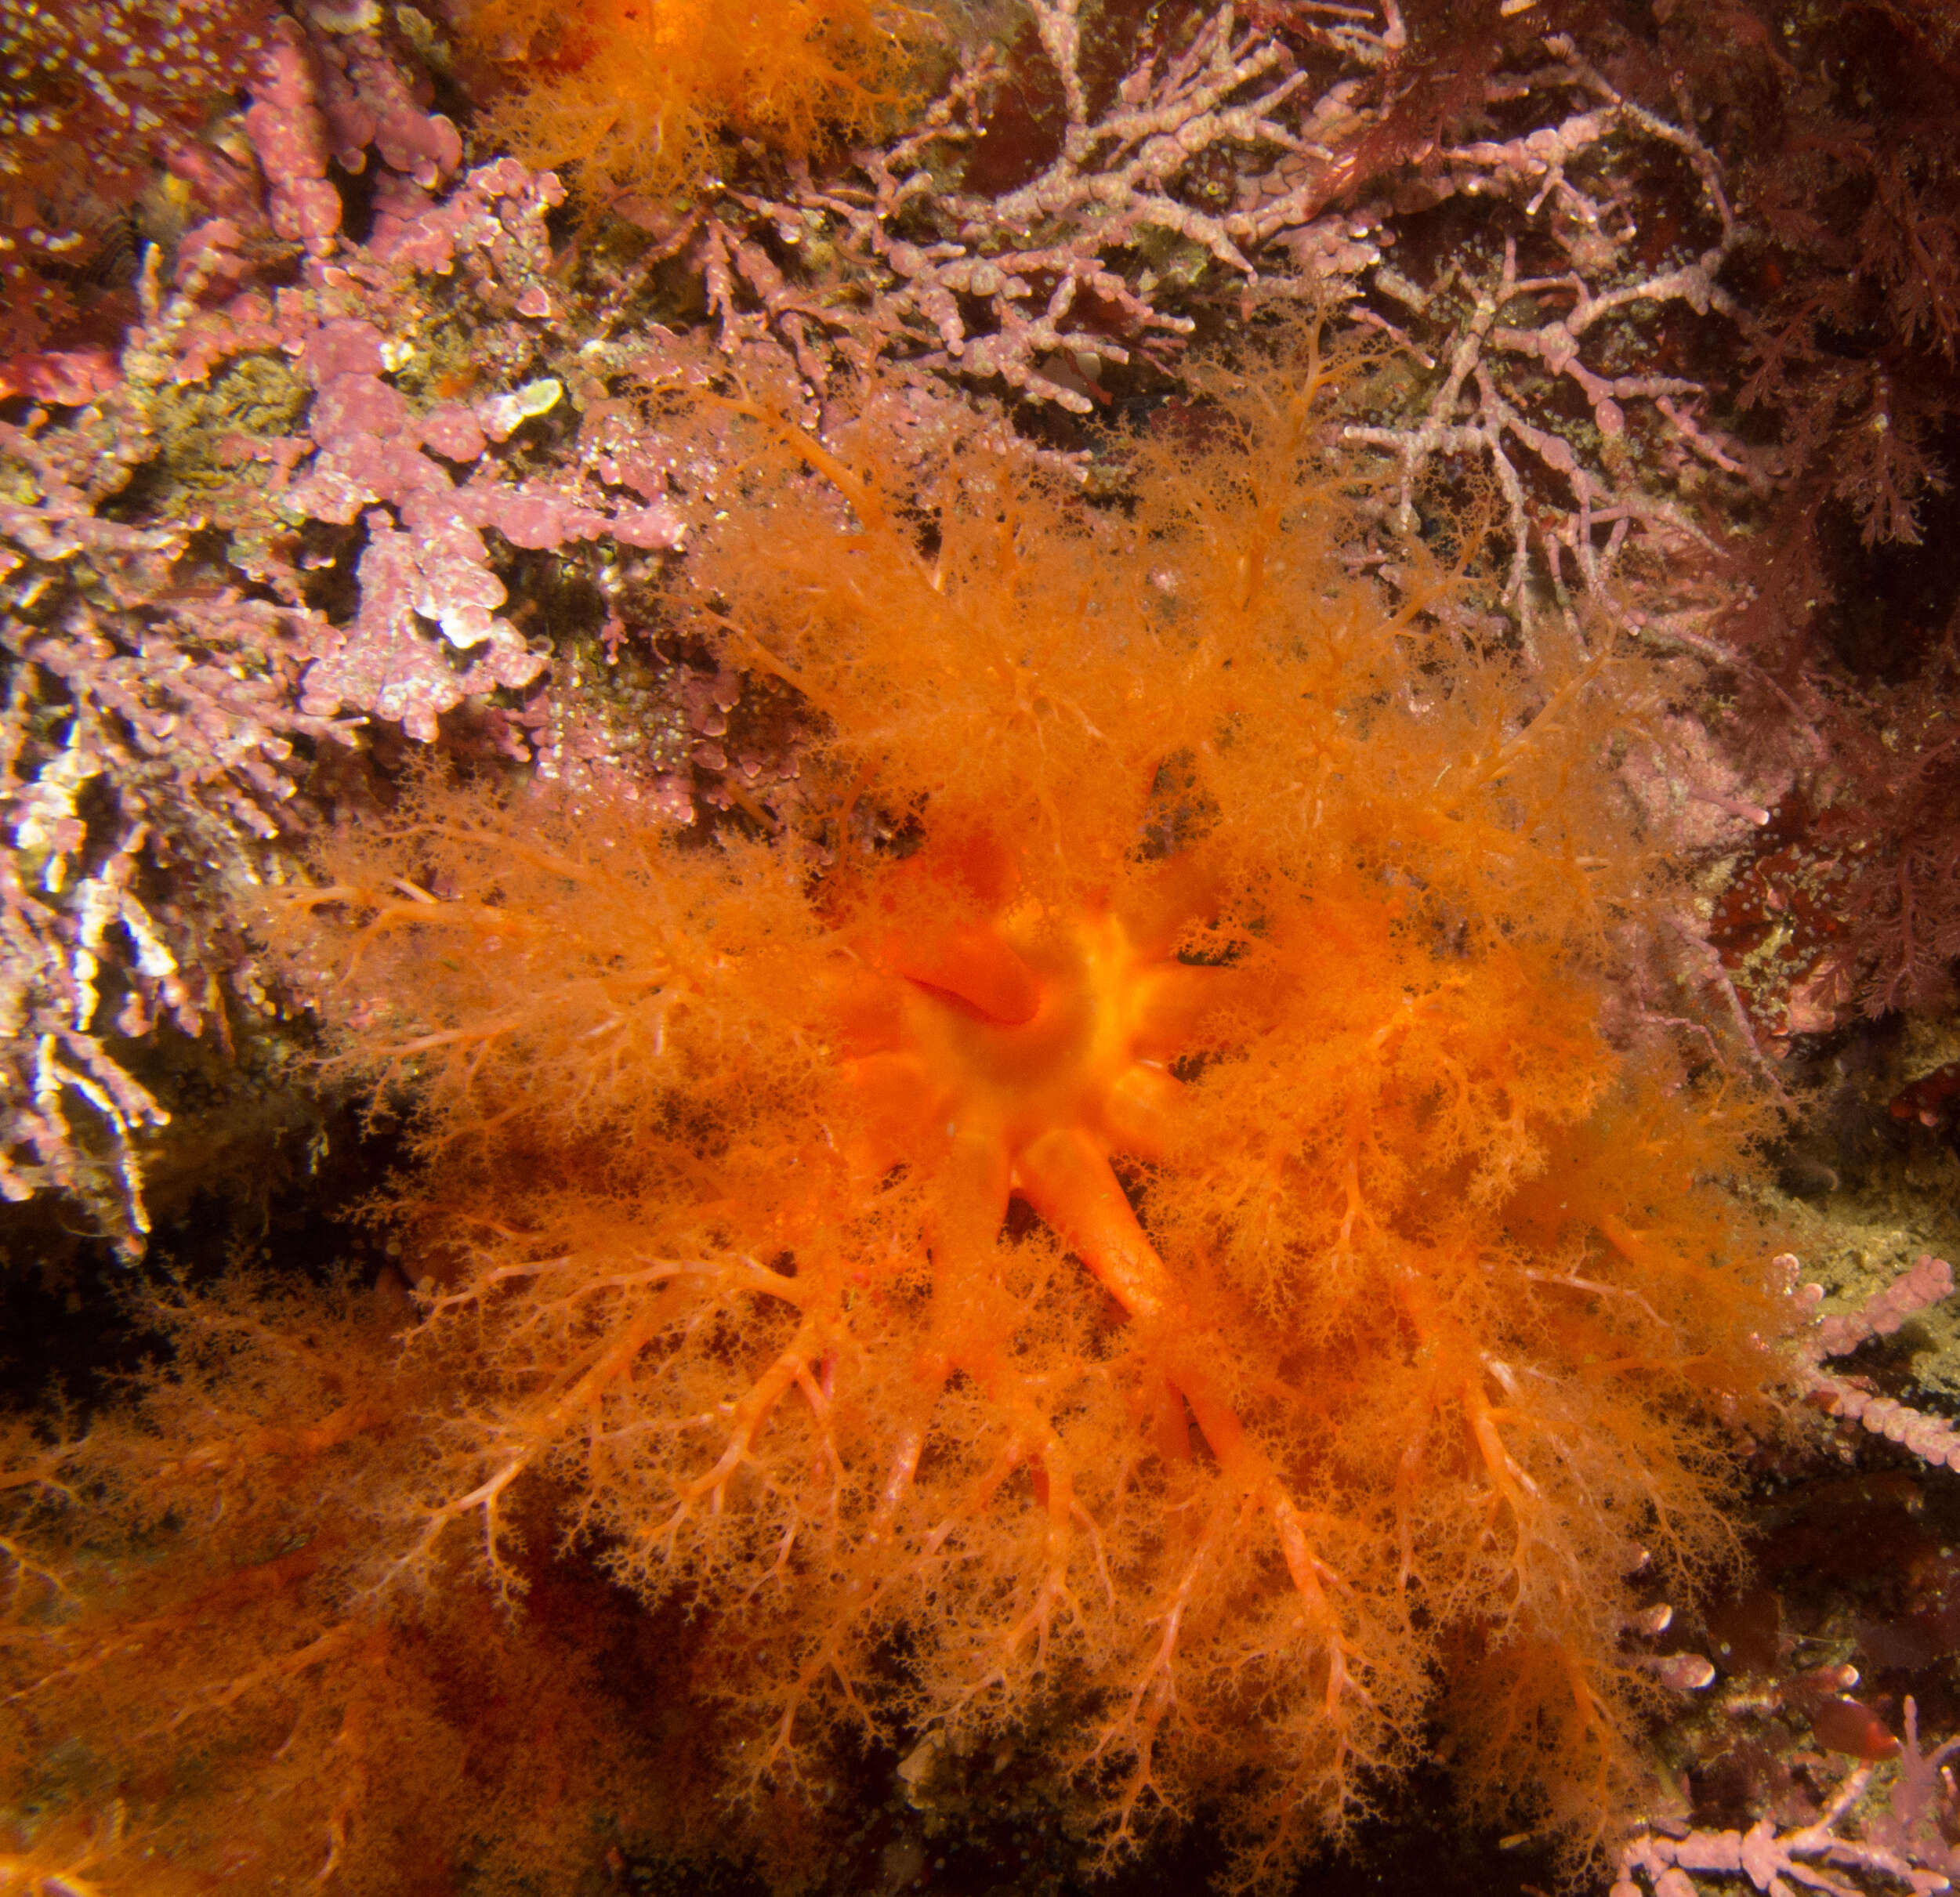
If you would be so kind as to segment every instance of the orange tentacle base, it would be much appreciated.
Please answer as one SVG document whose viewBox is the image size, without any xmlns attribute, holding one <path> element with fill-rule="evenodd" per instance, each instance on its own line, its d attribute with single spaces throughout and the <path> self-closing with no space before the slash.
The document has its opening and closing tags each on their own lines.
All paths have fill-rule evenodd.
<svg viewBox="0 0 1960 1897">
<path fill-rule="evenodd" d="M 944 909 L 962 894 L 981 898 L 982 917 L 905 920 L 860 936 L 861 979 L 844 1003 L 848 1071 L 867 1112 L 859 1161 L 877 1174 L 900 1164 L 926 1169 L 935 1182 L 934 1269 L 942 1298 L 992 1251 L 1015 1195 L 1041 1217 L 1119 1306 L 1162 1380 L 1154 1440 L 1168 1460 L 1193 1454 L 1187 1413 L 1240 1503 L 1265 1515 L 1312 1632 L 1328 1654 L 1328 1710 L 1355 1686 L 1350 1649 L 1296 1500 L 1244 1428 L 1215 1367 L 1219 1354 L 1140 1224 L 1111 1161 L 1157 1156 L 1169 1136 L 1183 1091 L 1168 1063 L 1209 1045 L 1218 1021 L 1256 1002 L 1249 983 L 1234 969 L 1181 961 L 1176 944 L 1188 927 L 1205 919 L 1207 889 L 1187 866 L 1179 871 L 1153 914 L 1120 914 L 1106 905 L 1058 918 L 1019 900 L 1002 863 L 969 842 L 958 852 L 922 853 L 893 879 L 901 892 Z M 1058 1536 L 1068 1535 L 1073 1486 L 1051 1429 L 1031 1427 L 1018 1450 L 1034 1466 Z M 963 1370 L 1011 1414 L 1016 1407 L 1005 1366 L 951 1335 L 926 1374 L 933 1388 Z M 1139 1705 L 1168 1685 L 1178 1616 L 1165 1615 L 1159 1685 L 1139 1682 Z M 886 1503 L 905 1489 L 908 1472 L 895 1470 Z"/>
</svg>

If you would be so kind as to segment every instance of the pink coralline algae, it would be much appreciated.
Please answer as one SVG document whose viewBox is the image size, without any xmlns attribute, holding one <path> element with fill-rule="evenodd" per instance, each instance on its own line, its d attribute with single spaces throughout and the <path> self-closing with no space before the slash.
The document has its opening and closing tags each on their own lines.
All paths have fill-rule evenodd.
<svg viewBox="0 0 1960 1897">
<path fill-rule="evenodd" d="M 359 107 L 358 129 L 375 139 L 384 161 L 373 237 L 358 245 L 337 237 L 339 195 L 321 175 L 337 125 L 303 38 L 289 21 L 266 62 L 266 81 L 245 118 L 268 180 L 270 214 L 281 234 L 303 240 L 307 255 L 300 289 L 244 290 L 213 309 L 205 302 L 210 286 L 242 273 L 235 226 L 215 225 L 187 246 L 177 297 L 154 327 L 171 338 L 172 355 L 147 366 L 159 382 L 203 382 L 227 362 L 273 349 L 289 360 L 312 393 L 302 435 L 238 441 L 236 452 L 270 467 L 262 501 L 287 523 L 365 527 L 367 544 L 354 557 L 359 605 L 350 619 L 318 628 L 319 658 L 305 679 L 304 708 L 322 716 L 344 708 L 375 713 L 426 742 L 441 715 L 475 694 L 534 683 L 548 662 L 497 610 L 508 597 L 481 534 L 493 527 L 513 547 L 542 550 L 603 536 L 642 550 L 679 545 L 684 523 L 658 487 L 620 497 L 578 469 L 516 476 L 489 449 L 559 406 L 563 385 L 546 375 L 464 401 L 411 402 L 392 379 L 442 342 L 420 280 L 462 275 L 505 333 L 499 352 L 513 362 L 529 360 L 548 346 L 549 250 L 542 220 L 563 195 L 556 182 L 505 158 L 471 172 L 442 198 L 431 193 L 458 150 L 447 121 L 414 114 L 400 87 L 381 88 L 368 65 L 353 63 L 365 89 L 342 97 L 341 120 Z M 261 576 L 298 596 L 299 576 L 266 566 Z M 317 201 L 317 184 L 334 195 L 331 209 Z"/>
<path fill-rule="evenodd" d="M 330 321 L 301 342 L 298 362 L 315 391 L 307 427 L 317 451 L 280 496 L 288 512 L 345 527 L 361 520 L 368 540 L 358 560 L 359 607 L 351 623 L 330 633 L 305 682 L 304 708 L 325 715 L 346 705 L 375 712 L 424 741 L 434 739 L 437 717 L 472 694 L 532 684 L 547 663 L 495 610 L 506 602 L 505 588 L 493 570 L 481 530 L 494 527 L 513 546 L 539 551 L 603 535 L 643 549 L 678 545 L 684 525 L 675 508 L 661 501 L 611 505 L 566 480 L 506 481 L 476 469 L 459 483 L 445 464 L 474 464 L 527 420 L 551 413 L 563 394 L 559 382 L 545 378 L 469 404 L 440 404 L 418 415 L 384 377 L 386 338 L 371 322 L 343 317 Z M 431 621 L 453 650 L 473 655 L 462 670 L 451 666 L 422 628 Z"/>
<path fill-rule="evenodd" d="M 327 125 L 319 110 L 317 92 L 303 35 L 295 20 L 282 19 L 263 63 L 245 122 L 267 187 L 266 210 L 274 232 L 283 238 L 305 241 L 310 248 L 327 248 L 341 221 L 339 191 L 328 178 Z"/>
<path fill-rule="evenodd" d="M 1821 1317 L 1806 1343 L 1802 1362 L 1802 1375 L 1812 1395 L 1834 1416 L 1860 1424 L 1865 1431 L 1896 1443 L 1926 1464 L 1960 1471 L 1960 1426 L 1880 1392 L 1864 1377 L 1826 1371 L 1822 1360 L 1845 1356 L 1872 1338 L 1895 1334 L 1907 1320 L 1944 1301 L 1954 1291 L 1953 1268 L 1947 1260 L 1922 1254 L 1911 1267 L 1867 1298 L 1857 1309 Z M 1824 1298 L 1822 1287 L 1808 1283 L 1796 1292 L 1799 1302 L 1815 1307 Z"/>
<path fill-rule="evenodd" d="M 725 353 L 737 357 L 772 341 L 817 389 L 842 366 L 880 362 L 929 404 L 949 385 L 992 389 L 1085 417 L 1111 407 L 1111 371 L 1175 368 L 1194 324 L 1172 306 L 1181 290 L 1208 276 L 1236 283 L 1246 297 L 1282 295 L 1339 306 L 1397 348 L 1411 380 L 1408 407 L 1348 431 L 1395 465 L 1389 533 L 1418 532 L 1428 494 L 1467 459 L 1489 471 L 1509 548 L 1504 602 L 1526 627 L 1581 596 L 1610 603 L 1634 628 L 1708 646 L 1709 622 L 1726 597 L 1701 582 L 1717 549 L 1698 502 L 1715 481 L 1745 497 L 1766 481 L 1765 465 L 1707 418 L 1711 392 L 1689 375 L 1657 373 L 1639 331 L 1733 321 L 1734 303 L 1722 280 L 1741 240 L 1717 158 L 1697 132 L 1629 97 L 1563 34 L 1548 35 L 1477 82 L 1478 97 L 1528 102 L 1533 123 L 1510 137 L 1444 137 L 1451 53 L 1424 55 L 1397 9 L 1289 8 L 1278 37 L 1221 9 L 1180 44 L 1147 31 L 1110 97 L 1091 82 L 1078 0 L 1032 0 L 1032 64 L 1060 100 L 1060 129 L 995 191 L 958 186 L 999 162 L 1001 100 L 1016 89 L 1005 63 L 990 51 L 973 59 L 913 132 L 780 196 L 732 192 L 684 235 Z M 1473 205 L 1473 234 L 1428 281 L 1396 248 L 1430 220 Z"/>
<path fill-rule="evenodd" d="M 1618 1848 L 1611 1897 L 1701 1897 L 1750 1891 L 1787 1897 L 1802 1888 L 1843 1897 L 1904 1888 L 1916 1897 L 1948 1891 L 1960 1868 L 1960 1852 L 1949 1841 L 1960 1812 L 1948 1759 L 1960 1746 L 1955 1739 L 1923 1752 L 1919 1744 L 1916 1705 L 1909 1696 L 1904 1704 L 1905 1741 L 1896 1773 L 1882 1805 L 1873 1797 L 1875 1765 L 1864 1763 L 1844 1775 L 1820 1812 L 1806 1820 L 1781 1825 L 1766 1816 L 1743 1830 L 1643 1830 Z"/>
<path fill-rule="evenodd" d="M 81 1202 L 127 1254 L 139 1251 L 148 1229 L 140 1153 L 143 1136 L 169 1117 L 123 1050 L 161 1019 L 194 1037 L 225 1020 L 223 985 L 246 1002 L 257 998 L 252 966 L 226 941 L 212 894 L 259 879 L 297 784 L 294 740 L 328 737 L 337 726 L 295 703 L 299 678 L 313 650 L 306 614 L 216 586 L 191 592 L 172 585 L 186 535 L 103 519 L 71 468 L 24 429 L 0 426 L 0 453 L 12 498 L 0 505 L 0 646 L 13 663 L 0 730 L 0 1195 L 16 1200 L 53 1189 Z"/>
<path fill-rule="evenodd" d="M 455 127 L 418 104 L 414 85 L 372 29 L 328 33 L 283 19 L 260 59 L 243 124 L 263 183 L 255 197 L 214 156 L 205 168 L 229 201 L 183 238 L 169 284 L 151 252 L 142 284 L 144 315 L 120 353 L 40 358 L 15 380 L 51 405 L 1 433 L 0 577 L 11 615 L 0 638 L 16 663 L 0 729 L 0 820 L 8 831 L 0 914 L 0 1193 L 67 1193 L 132 1255 L 147 1234 L 144 1151 L 169 1114 L 141 1070 L 140 1039 L 158 1019 L 193 1035 L 271 1005 L 221 918 L 226 892 L 287 873 L 281 849 L 305 824 L 295 742 L 348 733 L 363 714 L 431 741 L 444 714 L 481 695 L 536 687 L 552 653 L 503 615 L 511 559 L 603 541 L 638 556 L 681 545 L 686 520 L 665 489 L 668 456 L 627 408 L 609 411 L 593 453 L 539 452 L 536 429 L 566 425 L 566 369 L 581 360 L 557 322 L 545 218 L 563 196 L 556 180 L 503 159 L 451 179 L 462 150 Z M 194 476 L 141 526 L 103 516 L 139 469 L 161 461 Z M 334 170 L 360 172 L 372 161 L 374 216 L 364 241 L 349 239 Z M 299 248 L 297 282 L 266 265 L 272 241 Z M 454 342 L 460 301 L 471 305 L 472 345 Z"/>
</svg>

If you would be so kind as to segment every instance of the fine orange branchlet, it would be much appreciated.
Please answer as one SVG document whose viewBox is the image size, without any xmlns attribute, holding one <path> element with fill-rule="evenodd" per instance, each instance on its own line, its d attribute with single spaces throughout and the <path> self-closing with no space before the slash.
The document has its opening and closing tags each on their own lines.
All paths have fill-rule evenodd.
<svg viewBox="0 0 1960 1897">
<path fill-rule="evenodd" d="M 795 695 L 809 731 L 798 796 L 712 839 L 679 836 L 633 813 L 423 778 L 390 818 L 344 827 L 274 924 L 297 976 L 320 993 L 343 1061 L 412 1107 L 425 1169 L 400 1207 L 422 1302 L 397 1359 L 333 1352 L 348 1392 L 292 1385 L 294 1414 L 335 1441 L 243 1437 L 237 1456 L 318 1519 L 258 1549 L 318 1548 L 335 1586 L 281 1581 L 315 1618 L 237 1678 L 360 1681 L 360 1642 L 453 1654 L 442 1618 L 495 1594 L 538 1624 L 541 1523 L 642 1598 L 696 1609 L 692 1678 L 726 1740 L 716 1791 L 763 1809 L 820 1794 L 838 1734 L 868 1729 L 931 1758 L 1033 1756 L 1112 1852 L 1212 1801 L 1232 1814 L 1246 1883 L 1270 1877 L 1442 1742 L 1472 1805 L 1586 1834 L 1626 1790 L 1651 1676 L 1636 1620 L 1730 1561 L 1734 1432 L 1776 1416 L 1774 1247 L 1745 1203 L 1762 1110 L 1679 1059 L 1624 995 L 1620 962 L 1663 892 L 1665 849 L 1621 795 L 1614 760 L 1659 729 L 1657 679 L 1606 632 L 1524 655 L 1484 637 L 1474 574 L 1411 545 L 1390 572 L 1356 557 L 1366 480 L 1339 447 L 1338 410 L 1370 371 L 1303 331 L 1271 362 L 1215 371 L 1186 433 L 1136 444 L 1127 510 L 1092 508 L 973 436 L 922 484 L 882 404 L 817 436 L 739 393 L 713 410 L 741 469 L 676 609 L 724 660 Z M 145 1453 L 238 1396 L 214 1369 L 183 1417 L 153 1393 Z M 331 1808 L 343 1859 L 379 1848 L 354 1788 Z M 251 1729 L 228 1742 L 234 1769 L 300 1770 Z M 290 1312 L 240 1359 L 250 1394 L 297 1320 Z"/>
<path fill-rule="evenodd" d="M 719 168 L 719 139 L 725 132 L 755 138 L 792 157 L 809 158 L 830 141 L 871 136 L 894 121 L 915 91 L 916 61 L 929 24 L 920 10 L 884 0 L 750 0 L 737 6 L 709 0 L 573 0 L 549 5 L 535 0 L 473 0 L 462 21 L 466 39 L 502 70 L 513 88 L 490 118 L 499 143 L 538 166 L 573 168 L 574 183 L 591 208 L 617 201 L 653 205 L 691 189 Z"/>
<path fill-rule="evenodd" d="M 564 1889 L 589 1865 L 592 1805 L 641 1822 L 658 1762 L 609 1714 L 607 1673 L 632 1640 L 603 1591 L 540 1575 L 537 1613 L 518 1640 L 470 1574 L 466 1550 L 431 1565 L 413 1612 L 389 1611 L 385 1575 L 394 1547 L 384 1515 L 416 1494 L 429 1428 L 446 1396 L 391 1341 L 404 1310 L 345 1287 L 311 1292 L 243 1280 L 197 1295 L 171 1287 L 142 1313 L 167 1354 L 123 1407 L 96 1416 L 85 1433 L 15 1428 L 0 1438 L 5 1696 L 0 1696 L 0 1888 L 79 1897 L 171 1897 L 219 1888 L 440 1893 L 475 1873 L 522 1870 Z"/>
<path fill-rule="evenodd" d="M 664 1635 L 654 1620 L 587 1565 L 552 1559 L 563 1526 L 546 1484 L 505 1497 L 503 1581 L 524 1587 L 528 1612 L 513 1625 L 466 1540 L 424 1548 L 425 1511 L 441 1504 L 446 1443 L 473 1438 L 472 1381 L 433 1355 L 400 1348 L 414 1310 L 396 1274 L 369 1288 L 245 1270 L 198 1291 L 168 1280 L 130 1301 L 155 1359 L 82 1424 L 62 1411 L 0 1422 L 0 1889 L 72 1897 L 168 1897 L 221 1888 L 395 1893 L 581 1888 L 605 1848 L 658 1830 L 672 1838 L 692 1750 L 644 1695 Z"/>
</svg>

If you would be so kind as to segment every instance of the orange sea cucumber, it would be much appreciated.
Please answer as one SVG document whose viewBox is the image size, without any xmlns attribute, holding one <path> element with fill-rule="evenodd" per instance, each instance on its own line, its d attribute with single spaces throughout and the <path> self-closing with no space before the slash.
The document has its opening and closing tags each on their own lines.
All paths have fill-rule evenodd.
<svg viewBox="0 0 1960 1897">
<path fill-rule="evenodd" d="M 938 1764 L 1015 1755 L 1114 1852 L 1210 1800 L 1235 1815 L 1242 1882 L 1267 1879 L 1442 1743 L 1476 1808 L 1594 1835 L 1636 1772 L 1643 1609 L 1689 1591 L 1730 1556 L 1735 1427 L 1774 1419 L 1783 1304 L 1748 1186 L 1764 1109 L 1616 996 L 1626 950 L 1666 894 L 1665 843 L 1620 789 L 1615 752 L 1659 741 L 1660 675 L 1603 625 L 1515 651 L 1474 613 L 1480 575 L 1412 543 L 1385 574 L 1362 554 L 1365 475 L 1340 448 L 1336 400 L 1364 398 L 1370 364 L 1296 323 L 1241 373 L 1199 370 L 1204 442 L 1135 442 L 1125 505 L 1098 509 L 975 435 L 912 477 L 872 402 L 816 436 L 751 396 L 690 397 L 734 472 L 672 605 L 691 635 L 796 697 L 806 738 L 800 780 L 712 837 L 680 833 L 631 807 L 423 777 L 396 812 L 338 831 L 275 925 L 345 1061 L 412 1108 L 421 1171 L 400 1196 L 404 1265 L 422 1293 L 398 1355 L 331 1301 L 183 1301 L 178 1365 L 88 1454 L 136 1525 L 198 1519 L 122 1607 L 78 1613 L 17 1709 L 162 1782 L 154 1860 L 201 1863 L 254 1775 L 281 1787 L 283 1864 L 302 1814 L 347 1865 L 386 1872 L 392 1777 L 369 1761 L 436 1757 L 498 1680 L 555 1734 L 543 1750 L 596 1805 L 666 1698 L 620 1697 L 559 1660 L 603 1622 L 557 1575 L 595 1560 L 628 1591 L 697 1609 L 685 1671 L 724 1743 L 703 1790 L 763 1813 L 823 1803 L 839 1732 L 866 1730 Z M 162 1770 L 178 1728 L 229 1733 L 223 1773 Z M 498 1836 L 562 1853 L 567 1827 L 506 1793 Z M 141 1656 L 158 1598 L 194 1635 L 154 1680 Z M 483 1596 L 527 1594 L 507 1645 L 487 1646 Z"/>
<path fill-rule="evenodd" d="M 1392 590 L 1346 572 L 1356 471 L 1327 445 L 1328 386 L 1364 371 L 1302 360 L 1214 389 L 1215 443 L 1197 458 L 1140 449 L 1136 516 L 1121 529 L 969 445 L 921 530 L 884 478 L 873 424 L 827 447 L 755 407 L 749 495 L 690 563 L 727 653 L 801 693 L 817 734 L 806 801 L 776 841 L 684 853 L 620 818 L 479 807 L 432 789 L 396 843 L 353 854 L 324 896 L 353 928 L 347 992 L 389 1012 L 351 1038 L 362 1059 L 415 1070 L 445 1171 L 479 1152 L 485 1210 L 431 1320 L 438 1341 L 462 1321 L 498 1396 L 489 1440 L 462 1454 L 427 1530 L 473 1517 L 496 1566 L 500 1498 L 530 1469 L 558 1470 L 615 1571 L 636 1587 L 744 1606 L 717 1620 L 721 1685 L 755 1722 L 737 1776 L 753 1787 L 795 1782 L 839 1720 L 1038 1743 L 1116 1841 L 1195 1795 L 1234 1794 L 1246 1816 L 1248 1875 L 1329 1826 L 1420 1751 L 1439 1702 L 1481 1799 L 1596 1815 L 1628 1766 L 1638 1548 L 1680 1587 L 1722 1554 L 1723 1410 L 1755 1404 L 1773 1373 L 1769 1247 L 1723 1181 L 1746 1172 L 1757 1110 L 1601 1031 L 1609 922 L 1637 921 L 1661 867 L 1603 759 L 1640 733 L 1648 680 L 1610 641 L 1523 661 L 1448 629 L 1470 581 L 1411 554 Z M 447 900 L 391 897 L 387 880 L 426 858 Z"/>
</svg>

